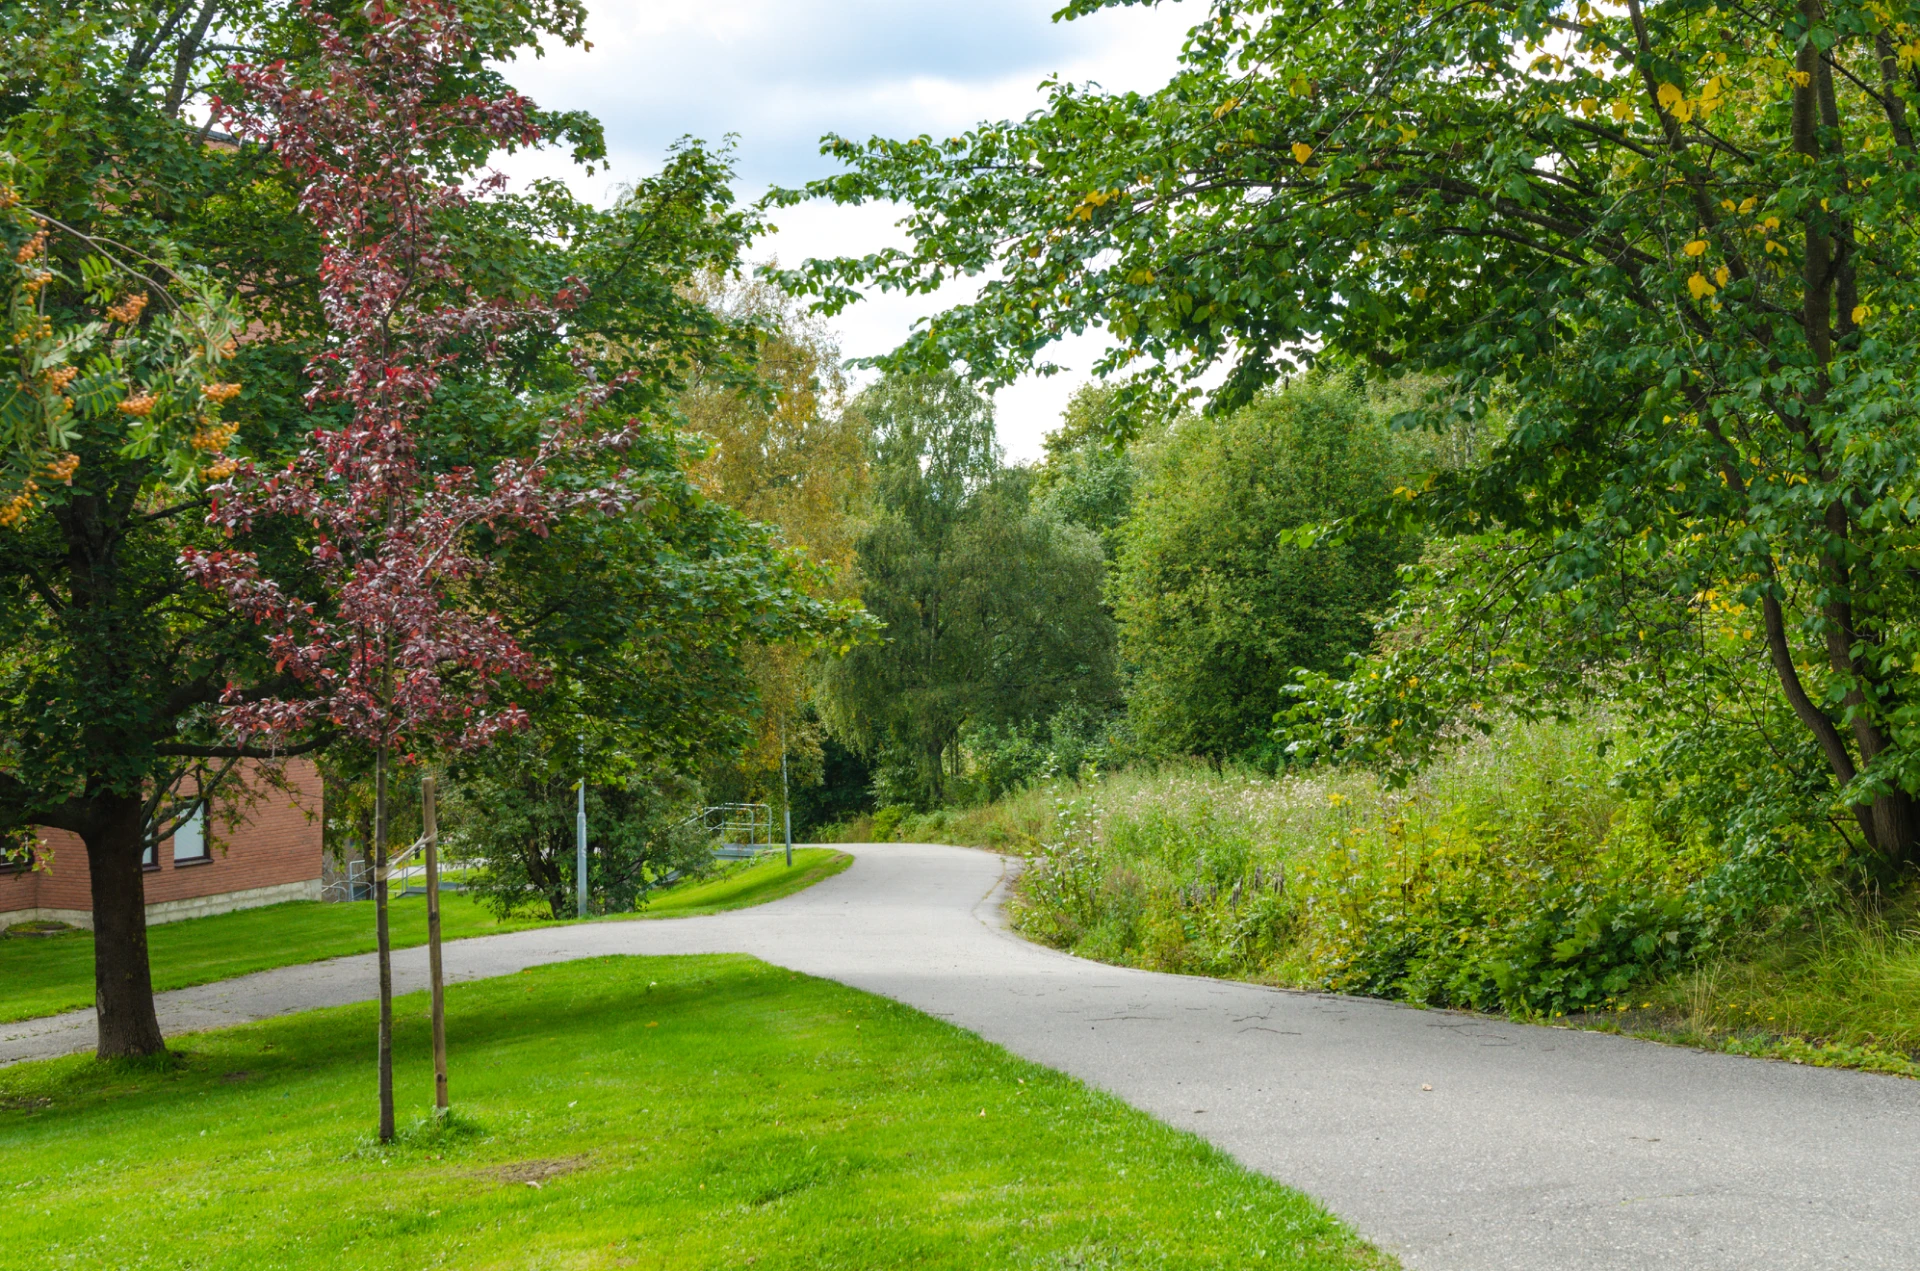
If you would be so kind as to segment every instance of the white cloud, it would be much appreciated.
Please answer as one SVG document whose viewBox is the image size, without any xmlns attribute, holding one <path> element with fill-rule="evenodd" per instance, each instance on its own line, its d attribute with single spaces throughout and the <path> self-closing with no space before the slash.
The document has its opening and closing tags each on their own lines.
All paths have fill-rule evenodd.
<svg viewBox="0 0 1920 1271">
<path fill-rule="evenodd" d="M 1204 13 L 1193 3 L 1121 8 L 1069 23 L 1050 22 L 1057 0 L 594 0 L 587 25 L 592 51 L 562 49 L 509 67 L 510 80 L 545 108 L 590 110 L 606 124 L 611 171 L 588 179 L 557 155 L 521 156 L 506 166 L 514 177 L 561 176 L 583 197 L 603 201 L 617 184 L 655 169 L 668 144 L 687 134 L 712 142 L 737 133 L 741 195 L 753 199 L 775 184 L 797 185 L 834 170 L 817 151 L 820 135 L 953 135 L 985 119 L 1017 118 L 1044 104 L 1038 83 L 1050 74 L 1120 90 L 1154 88 L 1171 76 L 1186 29 Z M 780 232 L 757 243 L 752 254 L 793 263 L 806 257 L 864 253 L 903 240 L 890 209 L 812 204 L 784 211 L 776 219 Z M 1034 458 L 1065 401 L 1103 347 L 1095 336 L 1066 342 L 1051 356 L 1071 372 L 1046 380 L 1030 377 L 998 395 L 1001 441 L 1012 459 Z M 965 287 L 934 297 L 877 297 L 834 320 L 850 357 L 880 352 L 899 344 L 913 321 L 969 294 Z"/>
</svg>

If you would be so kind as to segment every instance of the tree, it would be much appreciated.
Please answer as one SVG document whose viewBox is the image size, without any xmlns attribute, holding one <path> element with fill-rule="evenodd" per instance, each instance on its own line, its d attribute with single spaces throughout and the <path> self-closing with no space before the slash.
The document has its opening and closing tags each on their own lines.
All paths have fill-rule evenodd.
<svg viewBox="0 0 1920 1271">
<path fill-rule="evenodd" d="M 1046 457 L 1036 474 L 1035 501 L 1070 523 L 1097 533 L 1109 562 L 1119 559 L 1122 526 L 1132 512 L 1142 474 L 1137 456 L 1109 439 L 1118 430 L 1112 417 L 1117 406 L 1114 388 L 1090 383 L 1075 391 L 1064 413 L 1061 427 L 1046 437 Z M 1137 435 L 1139 428 L 1123 429 Z"/>
<path fill-rule="evenodd" d="M 459 764 L 460 776 L 445 807 L 451 845 L 477 869 L 469 875 L 469 890 L 502 917 L 534 905 L 555 919 L 572 915 L 575 899 L 577 789 L 583 776 L 581 757 L 569 738 L 535 732 L 510 738 Z M 712 864 L 713 841 L 703 827 L 686 823 L 687 814 L 697 809 L 697 783 L 668 767 L 642 768 L 630 765 L 613 780 L 604 771 L 588 784 L 587 815 L 590 832 L 589 894 L 600 911 L 618 911 L 643 903 L 647 887 L 675 873 L 696 873 Z"/>
<path fill-rule="evenodd" d="M 1511 427 L 1484 463 L 1411 492 L 1411 511 L 1443 531 L 1511 530 L 1546 551 L 1538 581 L 1625 644 L 1634 636 L 1614 579 L 1658 564 L 1674 544 L 1709 544 L 1669 576 L 1675 598 L 1714 593 L 1758 615 L 1749 648 L 1820 753 L 1867 843 L 1889 871 L 1915 860 L 1920 629 L 1912 625 L 1916 306 L 1920 171 L 1912 124 L 1920 82 L 1920 9 L 1910 1 L 1802 0 L 1736 9 L 1683 0 L 1605 10 L 1586 3 L 1492 3 L 1442 10 L 1391 0 L 1328 7 L 1296 0 L 1221 0 L 1192 32 L 1175 78 L 1153 94 L 1108 94 L 1055 83 L 1047 110 L 950 139 L 826 143 L 852 170 L 805 193 L 906 203 L 911 247 L 854 261 L 813 262 L 787 279 L 841 305 L 864 283 L 921 289 L 950 274 L 1000 270 L 973 302 L 936 318 L 890 365 L 963 362 L 989 381 L 1013 374 L 1054 338 L 1102 322 L 1119 342 L 1105 369 L 1144 368 L 1129 391 L 1172 390 L 1219 365 L 1228 368 L 1215 408 L 1233 408 L 1316 349 L 1356 357 L 1387 373 L 1429 371 L 1442 383 L 1407 423 L 1483 417 L 1498 393 L 1512 402 Z M 1084 14 L 1120 0 L 1077 0 L 1064 14 Z"/>
<path fill-rule="evenodd" d="M 310 12 L 323 55 L 312 81 L 280 64 L 235 69 L 238 98 L 217 105 L 241 139 L 270 143 L 302 182 L 301 203 L 322 240 L 321 297 L 334 339 L 310 364 L 313 404 L 338 404 L 341 419 L 315 429 L 310 445 L 275 472 L 246 464 L 215 488 L 210 519 L 237 534 L 270 517 L 306 525 L 322 599 L 291 596 L 246 549 L 183 552 L 187 572 L 268 631 L 272 654 L 298 688 L 250 698 L 235 688 L 224 695 L 222 723 L 242 745 L 276 746 L 338 731 L 375 755 L 375 894 L 380 986 L 380 1141 L 393 1138 L 391 967 L 387 911 L 387 765 L 397 753 L 481 747 L 527 722 L 522 707 L 493 700 L 502 689 L 538 690 L 545 676 L 499 615 L 466 602 L 465 587 L 488 568 L 474 544 L 482 530 L 545 533 L 556 520 L 584 510 L 616 515 L 645 495 L 625 470 L 581 485 L 553 480 L 555 465 L 585 467 L 624 444 L 625 434 L 597 417 L 619 384 L 592 385 L 544 432 L 532 457 L 501 461 L 484 477 L 466 468 L 430 471 L 419 425 L 458 342 L 492 346 L 526 326 L 558 326 L 571 294 L 516 302 L 476 293 L 435 221 L 473 198 L 452 172 L 435 172 L 432 157 L 535 140 L 527 100 L 514 95 L 444 99 L 446 69 L 465 64 L 473 44 L 453 10 L 431 0 L 405 0 L 394 8 L 371 11 L 365 33 L 350 41 L 327 13 Z M 481 180 L 481 197 L 503 179 Z"/>
<path fill-rule="evenodd" d="M 858 547 L 863 602 L 885 626 L 881 639 L 829 664 L 823 678 L 823 707 L 829 727 L 866 754 L 890 756 L 909 771 L 914 801 L 937 805 L 962 769 L 961 737 L 969 722 L 1004 724 L 1044 719 L 1069 700 L 1105 701 L 1113 692 L 1111 621 L 1099 605 L 1104 562 L 1095 536 L 1031 506 L 1029 475 L 999 468 L 990 403 L 949 376 L 883 380 L 853 404 L 872 428 L 874 512 Z"/>
<path fill-rule="evenodd" d="M 1266 396 L 1231 416 L 1187 419 L 1155 443 L 1151 470 L 1127 525 L 1112 594 L 1120 623 L 1122 657 L 1132 666 L 1129 709 L 1139 741 L 1147 750 L 1272 763 L 1271 723 L 1298 668 L 1333 671 L 1372 641 L 1372 617 L 1395 588 L 1396 567 L 1411 556 L 1404 537 L 1362 532 L 1342 543 L 1301 546 L 1295 530 L 1362 511 L 1390 489 L 1395 457 L 1384 426 L 1357 397 L 1332 386 L 1297 383 L 1283 393 Z"/>
<path fill-rule="evenodd" d="M 867 491 L 868 459 L 863 419 L 847 409 L 847 385 L 838 347 L 826 327 L 766 282 L 710 276 L 702 289 L 708 302 L 731 322 L 756 332 L 751 378 L 731 366 L 701 368 L 679 401 L 691 427 L 711 441 L 711 449 L 694 467 L 694 478 L 711 497 L 778 534 L 780 541 L 812 566 L 803 577 L 807 593 L 821 600 L 850 603 L 857 595 L 856 542 Z M 819 649 L 806 642 L 756 645 L 745 651 L 760 701 L 753 742 L 714 768 L 718 784 L 746 798 L 763 796 L 788 765 L 802 784 L 812 784 L 823 770 L 825 735 L 817 713 L 809 708 Z"/>
</svg>

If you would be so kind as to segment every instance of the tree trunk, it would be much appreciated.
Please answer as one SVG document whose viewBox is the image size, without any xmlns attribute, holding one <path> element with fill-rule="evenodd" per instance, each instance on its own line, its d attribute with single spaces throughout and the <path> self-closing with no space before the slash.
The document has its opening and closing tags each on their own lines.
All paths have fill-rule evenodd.
<svg viewBox="0 0 1920 1271">
<path fill-rule="evenodd" d="M 396 1137 L 392 1061 L 392 978 L 387 876 L 388 856 L 387 750 L 383 744 L 376 754 L 375 841 L 375 874 L 374 881 L 379 1004 L 378 1051 L 379 1142 L 388 1144 Z"/>
<path fill-rule="evenodd" d="M 100 796 L 96 801 L 100 813 L 91 832 L 82 836 L 88 853 L 94 932 L 98 1058 L 156 1055 L 165 1048 L 155 1009 L 148 953 L 144 897 L 142 800 L 131 796 Z"/>
</svg>

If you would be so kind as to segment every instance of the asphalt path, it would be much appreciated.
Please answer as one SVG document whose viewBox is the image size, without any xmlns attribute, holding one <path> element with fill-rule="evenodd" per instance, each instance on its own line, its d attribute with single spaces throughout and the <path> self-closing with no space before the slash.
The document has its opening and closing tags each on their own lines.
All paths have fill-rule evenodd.
<svg viewBox="0 0 1920 1271">
<path fill-rule="evenodd" d="M 1081 1079 L 1220 1146 L 1247 1165 L 1308 1192 L 1417 1271 L 1920 1268 L 1920 1082 L 1724 1056 L 1603 1035 L 1090 963 L 1030 944 L 1007 932 L 999 914 L 1009 863 L 989 853 L 929 845 L 857 845 L 848 871 L 775 904 L 701 918 L 583 924 L 458 941 L 445 946 L 450 980 L 508 974 L 528 966 L 600 955 L 738 952 L 898 1000 Z M 161 1022 L 169 1035 L 373 997 L 374 963 L 370 955 L 272 971 L 160 996 Z M 0 1026 L 0 1064 L 93 1048 L 90 1011 Z M 395 954 L 397 989 L 425 987 L 425 950 Z"/>
</svg>

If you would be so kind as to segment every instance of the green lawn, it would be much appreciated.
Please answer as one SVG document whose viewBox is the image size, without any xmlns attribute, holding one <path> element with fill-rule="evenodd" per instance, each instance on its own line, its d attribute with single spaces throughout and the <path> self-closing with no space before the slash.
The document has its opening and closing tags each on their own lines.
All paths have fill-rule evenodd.
<svg viewBox="0 0 1920 1271">
<path fill-rule="evenodd" d="M 177 989 L 286 965 L 372 951 L 375 945 L 373 903 L 290 902 L 285 904 L 157 925 L 149 931 L 149 954 L 156 990 Z M 53 937 L 0 937 L 0 1023 L 88 1007 L 93 1003 L 93 944 L 90 932 L 73 932 Z M 845 868 L 852 858 L 830 848 L 796 849 L 794 867 L 787 869 L 783 856 L 730 866 L 714 877 L 656 891 L 645 912 L 613 918 L 690 916 L 775 900 Z M 443 938 L 454 939 L 552 924 L 550 920 L 518 915 L 503 921 L 461 893 L 449 893 L 443 897 Z M 391 929 L 395 948 L 426 943 L 425 897 L 398 898 L 392 906 Z"/>
<path fill-rule="evenodd" d="M 424 995 L 400 998 L 396 1046 L 403 1138 L 385 1149 L 372 1142 L 374 1006 L 365 1003 L 182 1038 L 179 1066 L 112 1065 L 78 1057 L 0 1069 L 0 1171 L 10 1200 L 4 1248 L 9 1267 L 236 1269 L 466 1268 L 879 1269 L 1359 1268 L 1391 1266 L 1301 1194 L 1243 1169 L 1203 1142 L 915 1010 L 740 956 L 596 959 L 451 987 L 447 996 L 454 1122 L 440 1130 L 425 1117 L 430 1081 Z"/>
</svg>

